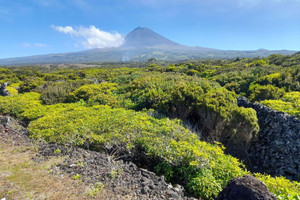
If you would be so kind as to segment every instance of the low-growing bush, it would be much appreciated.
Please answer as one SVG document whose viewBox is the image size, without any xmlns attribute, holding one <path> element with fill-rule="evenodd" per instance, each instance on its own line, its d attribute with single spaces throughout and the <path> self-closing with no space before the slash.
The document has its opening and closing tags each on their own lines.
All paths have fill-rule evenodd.
<svg viewBox="0 0 300 200">
<path fill-rule="evenodd" d="M 41 91 L 42 95 L 41 94 L 41 99 L 43 103 L 49 105 L 59 103 L 65 103 L 71 101 L 70 97 L 70 93 L 77 89 L 78 88 L 86 84 L 90 84 L 92 82 L 88 80 L 77 80 L 79 81 L 59 82 L 52 84 L 46 85 L 46 87 Z"/>
<path fill-rule="evenodd" d="M 286 93 L 281 99 L 277 100 L 267 100 L 260 102 L 263 104 L 275 110 L 285 112 L 291 115 L 296 115 L 294 116 L 300 117 L 300 92 L 289 92 L 291 93 Z"/>
<path fill-rule="evenodd" d="M 18 118 L 19 119 L 23 119 L 23 115 L 22 115 L 27 109 L 31 109 L 35 107 L 39 107 L 41 104 L 40 98 L 40 94 L 38 93 L 31 92 L 29 93 L 19 94 L 14 96 L 10 96 L 4 97 L 0 96 L 0 113 L 3 114 L 10 115 Z"/>
<path fill-rule="evenodd" d="M 25 78 L 25 80 L 23 80 L 19 87 L 19 92 L 21 93 L 30 92 L 42 85 L 44 82 L 42 78 L 38 77 L 28 77 L 30 78 Z"/>
<path fill-rule="evenodd" d="M 95 84 L 90 84 L 82 86 L 70 94 L 70 97 L 74 102 L 79 100 L 82 99 L 85 101 L 87 101 L 93 97 L 95 102 L 97 98 L 94 97 L 101 94 L 110 95 L 112 95 L 112 92 L 116 90 L 117 89 L 117 85 L 116 83 L 112 83 L 104 82 L 97 85 Z M 99 96 L 98 99 L 100 99 Z"/>
<path fill-rule="evenodd" d="M 19 82 L 19 80 L 15 73 L 14 74 L 13 70 L 5 68 L 0 68 L 0 84 L 2 84 L 6 82 L 11 83 Z"/>
<path fill-rule="evenodd" d="M 86 107 L 78 103 L 76 104 L 60 104 L 56 109 L 54 105 L 48 106 L 48 112 L 43 114 L 44 116 L 30 123 L 29 128 L 32 138 L 39 139 L 44 139 L 45 141 L 84 146 L 100 150 L 110 146 L 122 149 L 124 148 L 129 155 L 133 156 L 136 148 L 140 149 L 139 156 L 143 151 L 146 157 L 156 160 L 156 162 L 147 164 L 153 166 L 157 173 L 165 176 L 168 181 L 182 184 L 189 192 L 198 197 L 205 199 L 212 199 L 224 188 L 228 181 L 235 177 L 249 173 L 243 169 L 243 165 L 235 158 L 224 154 L 224 149 L 219 143 L 214 145 L 199 140 L 196 135 L 183 128 L 179 120 L 169 120 L 168 118 L 158 119 L 151 117 L 145 112 L 137 112 L 120 108 L 114 109 L 108 106 L 100 106 Z M 269 177 L 265 182 L 279 198 L 287 196 L 295 196 L 298 187 L 296 182 L 292 183 L 284 179 L 280 180 Z M 283 189 L 294 184 L 293 188 L 287 189 Z M 289 184 L 286 185 L 279 183 L 284 181 Z M 258 174 L 257 177 L 267 178 Z"/>
<path fill-rule="evenodd" d="M 108 105 L 112 107 L 119 107 L 120 103 L 116 97 L 114 95 L 110 94 L 101 93 L 97 95 L 92 97 L 88 100 L 88 104 L 91 105 Z"/>
<path fill-rule="evenodd" d="M 293 181 L 293 182 L 283 177 L 276 177 L 274 178 L 269 175 L 263 175 L 258 173 L 254 175 L 257 178 L 261 181 L 265 183 L 268 187 L 269 191 L 274 194 L 277 199 L 282 200 L 300 200 L 300 183 L 295 181 Z"/>
<path fill-rule="evenodd" d="M 51 105 L 44 105 L 38 104 L 35 106 L 27 108 L 21 115 L 21 118 L 27 121 L 32 121 L 42 117 L 48 114 L 48 113 L 57 112 L 62 112 L 66 110 L 71 110 L 79 106 L 82 106 L 81 102 L 76 102 L 78 103 L 70 103 L 68 104 L 62 103 Z"/>
<path fill-rule="evenodd" d="M 237 106 L 236 94 L 221 87 L 217 84 L 197 77 L 184 76 L 172 74 L 166 74 L 162 75 L 154 74 L 148 76 L 133 80 L 127 89 L 133 102 L 136 104 L 135 109 L 140 110 L 144 108 L 153 109 L 172 118 L 180 118 L 194 130 L 200 134 L 202 139 L 212 142 L 215 140 L 225 144 L 233 142 L 237 145 L 245 149 L 250 141 L 257 133 L 259 129 L 255 110 L 249 109 L 242 109 Z M 243 136 L 243 140 L 239 140 L 239 136 Z"/>
<path fill-rule="evenodd" d="M 221 147 L 203 142 L 197 139 L 197 135 L 191 133 L 186 129 L 181 126 L 178 120 L 173 121 L 168 119 L 156 119 L 149 116 L 144 112 L 138 112 L 127 110 L 121 108 L 113 109 L 107 106 L 98 106 L 90 107 L 79 106 L 61 110 L 56 110 L 30 123 L 29 128 L 32 138 L 42 138 L 48 142 L 69 143 L 80 146 L 84 145 L 93 146 L 102 149 L 107 144 L 114 146 L 122 146 L 126 147 L 128 152 L 139 146 L 144 150 L 146 155 L 157 159 L 167 163 L 172 171 L 170 180 L 177 179 L 181 179 L 190 192 L 202 197 L 211 198 L 218 193 L 228 180 L 245 173 L 240 166 L 238 160 L 230 156 L 224 154 Z M 210 191 L 200 187 L 203 181 L 212 189 Z"/>
<path fill-rule="evenodd" d="M 9 86 L 6 88 L 8 90 L 11 96 L 14 96 L 18 94 L 18 90 L 13 87 Z"/>
<path fill-rule="evenodd" d="M 42 91 L 41 99 L 43 103 L 48 105 L 60 103 L 66 102 L 69 96 L 70 91 L 71 92 L 70 88 L 65 86 L 66 85 L 62 85 L 58 84 L 60 85 L 48 86 Z"/>
<path fill-rule="evenodd" d="M 254 84 L 256 85 L 251 85 L 249 90 L 251 94 L 249 98 L 252 101 L 260 101 L 268 99 L 275 99 L 275 100 L 280 98 L 284 95 L 285 91 L 284 90 L 279 88 L 272 85 L 262 85 Z"/>
</svg>

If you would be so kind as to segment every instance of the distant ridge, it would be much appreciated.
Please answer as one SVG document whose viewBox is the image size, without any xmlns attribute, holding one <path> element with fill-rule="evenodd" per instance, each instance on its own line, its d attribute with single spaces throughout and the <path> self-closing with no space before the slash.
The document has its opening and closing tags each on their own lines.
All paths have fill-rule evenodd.
<svg viewBox="0 0 300 200">
<path fill-rule="evenodd" d="M 182 45 L 172 41 L 146 27 L 137 27 L 125 36 L 125 42 L 122 46 L 115 48 L 92 49 L 84 51 L 67 53 L 55 54 L 39 55 L 23 57 L 0 59 L 0 65 L 4 66 L 7 65 L 20 65 L 33 64 L 56 63 L 79 63 L 102 62 L 126 62 L 130 61 L 139 62 L 144 62 L 151 58 L 154 58 L 159 61 L 180 61 L 196 59 L 210 58 L 208 59 L 217 58 L 224 59 L 228 58 L 245 57 L 265 57 L 274 54 L 290 55 L 296 53 L 296 51 L 282 50 L 271 51 L 265 49 L 261 49 L 249 51 L 223 50 L 201 47 L 198 46 L 194 47 Z"/>
</svg>

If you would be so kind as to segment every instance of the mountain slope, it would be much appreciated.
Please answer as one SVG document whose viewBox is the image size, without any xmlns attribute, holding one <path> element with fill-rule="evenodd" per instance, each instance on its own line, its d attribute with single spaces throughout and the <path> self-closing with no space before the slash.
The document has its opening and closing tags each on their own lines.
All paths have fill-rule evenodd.
<svg viewBox="0 0 300 200">
<path fill-rule="evenodd" d="M 228 51 L 209 48 L 185 46 L 172 41 L 162 36 L 148 28 L 144 28 L 138 27 L 125 36 L 125 43 L 121 47 L 113 48 L 94 49 L 85 51 L 66 53 L 30 56 L 26 57 L 0 59 L 0 65 L 34 64 L 41 63 L 76 63 L 99 62 L 116 62 L 129 61 L 142 62 L 147 60 L 150 58 L 155 58 L 161 61 L 177 61 L 193 59 L 210 58 L 224 58 L 247 57 L 258 57 L 256 56 L 265 57 L 274 54 L 290 55 L 297 52 L 285 50 L 272 51 L 261 49 L 254 51 Z"/>
<path fill-rule="evenodd" d="M 163 45 L 179 46 L 183 46 L 168 39 L 158 34 L 147 28 L 143 28 L 139 27 L 129 33 L 125 38 L 125 45 L 124 43 L 123 47 L 136 47 L 140 48 L 143 47 L 147 47 Z"/>
</svg>

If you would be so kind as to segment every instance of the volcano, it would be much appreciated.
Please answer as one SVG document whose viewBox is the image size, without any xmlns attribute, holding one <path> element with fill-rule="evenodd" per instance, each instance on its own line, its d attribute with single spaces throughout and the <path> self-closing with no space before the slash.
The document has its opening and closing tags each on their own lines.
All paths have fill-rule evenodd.
<svg viewBox="0 0 300 200">
<path fill-rule="evenodd" d="M 127 34 L 127 36 L 125 38 L 125 45 L 124 43 L 123 47 L 132 47 L 136 48 L 151 47 L 158 47 L 165 46 L 176 47 L 183 46 L 168 39 L 160 35 L 148 28 L 145 28 L 139 27 Z"/>
<path fill-rule="evenodd" d="M 67 53 L 42 55 L 14 58 L 0 59 L 0 66 L 11 65 L 39 64 L 50 63 L 80 63 L 103 62 L 126 62 L 130 61 L 137 62 L 144 62 L 151 58 L 154 58 L 159 61 L 173 61 L 173 62 L 186 60 L 208 58 L 208 59 L 217 58 L 223 59 L 227 58 L 246 57 L 265 57 L 274 54 L 290 55 L 296 53 L 296 51 L 280 50 L 271 51 L 264 49 L 254 50 L 250 51 L 222 50 L 210 48 L 186 46 L 170 40 L 146 27 L 137 27 L 125 36 L 125 41 L 122 46 L 113 48 L 98 48 L 84 51 Z"/>
</svg>

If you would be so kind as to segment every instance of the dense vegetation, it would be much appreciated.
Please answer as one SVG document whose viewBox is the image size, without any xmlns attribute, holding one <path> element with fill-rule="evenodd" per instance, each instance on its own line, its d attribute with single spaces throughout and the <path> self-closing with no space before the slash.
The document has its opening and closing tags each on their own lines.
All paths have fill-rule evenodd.
<svg viewBox="0 0 300 200">
<path fill-rule="evenodd" d="M 97 68 L 83 68 L 72 66 L 68 68 L 46 67 L 9 67 L 0 69 L 0 83 L 9 82 L 10 97 L 0 97 L 0 113 L 11 115 L 26 122 L 32 138 L 64 144 L 75 145 L 100 151 L 105 150 L 117 159 L 124 158 L 134 160 L 145 167 L 149 167 L 157 173 L 165 176 L 168 181 L 181 184 L 193 195 L 207 199 L 211 199 L 217 195 L 231 178 L 250 173 L 238 159 L 224 153 L 223 143 L 232 142 L 242 148 L 246 148 L 250 140 L 255 136 L 259 129 L 255 110 L 237 107 L 236 98 L 239 94 L 246 96 L 252 101 L 258 101 L 277 110 L 300 116 L 300 54 L 289 56 L 273 55 L 263 59 L 206 60 L 169 64 L 164 63 L 156 64 L 138 64 L 128 63 L 117 66 L 108 64 Z M 300 187 L 299 183 L 290 181 L 282 177 L 273 178 L 267 175 L 255 174 L 255 176 L 267 184 L 272 193 L 280 199 L 299 199 Z"/>
</svg>

